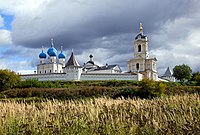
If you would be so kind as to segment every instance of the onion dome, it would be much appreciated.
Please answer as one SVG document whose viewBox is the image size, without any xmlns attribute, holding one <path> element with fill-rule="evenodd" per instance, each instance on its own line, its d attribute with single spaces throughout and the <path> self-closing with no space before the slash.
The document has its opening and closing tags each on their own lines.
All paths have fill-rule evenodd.
<svg viewBox="0 0 200 135">
<path fill-rule="evenodd" d="M 93 65 L 94 65 L 93 56 L 91 53 L 89 56 L 90 60 L 86 63 L 89 63 Z"/>
<path fill-rule="evenodd" d="M 57 50 L 52 46 L 54 46 L 53 39 L 51 39 L 51 44 L 52 44 L 50 48 L 48 49 L 47 54 L 50 56 L 56 56 L 57 54 Z"/>
<path fill-rule="evenodd" d="M 43 51 L 42 49 L 42 51 L 39 55 L 39 58 L 46 58 L 46 55 Z"/>
<path fill-rule="evenodd" d="M 64 60 L 65 58 L 65 56 L 62 51 L 61 52 L 58 56 L 59 59 L 63 58 Z"/>
<path fill-rule="evenodd" d="M 52 47 L 48 49 L 47 54 L 50 56 L 56 56 L 57 52 L 57 50 L 53 47 Z"/>
</svg>

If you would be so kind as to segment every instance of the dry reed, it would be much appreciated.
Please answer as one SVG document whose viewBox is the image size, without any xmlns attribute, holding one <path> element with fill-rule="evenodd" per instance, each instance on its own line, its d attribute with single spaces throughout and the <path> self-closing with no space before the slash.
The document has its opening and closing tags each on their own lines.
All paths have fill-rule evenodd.
<svg viewBox="0 0 200 135">
<path fill-rule="evenodd" d="M 163 98 L 158 98 L 150 100 L 140 99 L 119 99 L 97 98 L 86 100 L 75 100 L 67 101 L 49 100 L 42 102 L 34 102 L 28 103 L 24 102 L 20 103 L 15 101 L 0 101 L 0 134 L 76 134 L 116 134 L 165 134 L 200 134 L 200 98 L 198 94 L 192 94 L 194 95 L 174 96 Z"/>
</svg>

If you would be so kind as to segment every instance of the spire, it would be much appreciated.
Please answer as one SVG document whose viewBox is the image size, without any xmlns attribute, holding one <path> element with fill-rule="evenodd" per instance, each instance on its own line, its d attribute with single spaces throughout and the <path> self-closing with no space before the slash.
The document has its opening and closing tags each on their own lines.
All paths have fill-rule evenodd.
<svg viewBox="0 0 200 135">
<path fill-rule="evenodd" d="M 172 72 L 170 71 L 169 67 L 168 67 L 164 75 L 163 76 L 167 77 L 171 77 L 172 76 Z"/>
<path fill-rule="evenodd" d="M 54 40 L 55 39 L 51 38 L 51 47 L 54 47 Z"/>
<path fill-rule="evenodd" d="M 61 53 L 63 49 L 63 46 L 61 46 Z"/>
<path fill-rule="evenodd" d="M 143 29 L 141 21 L 140 24 L 140 33 L 143 33 Z"/>
<path fill-rule="evenodd" d="M 42 46 L 41 50 L 42 48 L 42 53 L 44 49 L 44 46 Z"/>
<path fill-rule="evenodd" d="M 73 52 L 71 52 L 71 55 L 68 61 L 65 66 L 67 67 L 68 66 L 80 67 L 79 63 L 78 62 L 75 57 Z"/>
</svg>

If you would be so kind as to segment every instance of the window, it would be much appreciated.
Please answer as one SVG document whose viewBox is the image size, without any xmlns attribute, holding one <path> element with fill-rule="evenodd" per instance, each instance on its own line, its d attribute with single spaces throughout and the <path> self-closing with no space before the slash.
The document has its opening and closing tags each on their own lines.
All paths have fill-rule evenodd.
<svg viewBox="0 0 200 135">
<path fill-rule="evenodd" d="M 46 74 L 46 69 L 45 72 Z"/>
<path fill-rule="evenodd" d="M 141 45 L 138 45 L 138 52 L 141 52 Z"/>
<path fill-rule="evenodd" d="M 41 75 L 41 70 L 40 73 Z"/>
<path fill-rule="evenodd" d="M 150 69 L 150 64 L 147 64 L 147 69 Z"/>
<path fill-rule="evenodd" d="M 139 63 L 136 64 L 136 69 L 139 70 Z"/>
<path fill-rule="evenodd" d="M 51 69 L 50 72 L 51 74 Z"/>
</svg>

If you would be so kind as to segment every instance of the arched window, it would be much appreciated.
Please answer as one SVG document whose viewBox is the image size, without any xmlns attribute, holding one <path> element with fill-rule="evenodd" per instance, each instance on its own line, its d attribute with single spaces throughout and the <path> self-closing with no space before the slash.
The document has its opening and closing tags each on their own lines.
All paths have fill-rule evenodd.
<svg viewBox="0 0 200 135">
<path fill-rule="evenodd" d="M 141 45 L 138 45 L 138 52 L 141 52 Z"/>
<path fill-rule="evenodd" d="M 50 72 L 51 74 L 51 69 Z"/>
<path fill-rule="evenodd" d="M 136 64 L 136 69 L 139 70 L 139 63 Z"/>
</svg>

